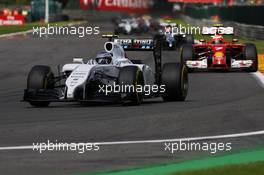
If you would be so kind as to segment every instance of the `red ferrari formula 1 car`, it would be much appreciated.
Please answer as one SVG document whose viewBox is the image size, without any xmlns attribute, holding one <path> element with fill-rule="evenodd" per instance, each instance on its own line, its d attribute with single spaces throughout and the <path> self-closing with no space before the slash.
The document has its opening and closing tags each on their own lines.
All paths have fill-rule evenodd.
<svg viewBox="0 0 264 175">
<path fill-rule="evenodd" d="M 186 44 L 182 47 L 181 54 L 181 58 L 183 62 L 185 62 L 190 71 L 196 69 L 215 69 L 228 70 L 237 69 L 246 71 L 251 72 L 256 72 L 258 69 L 258 63 L 257 50 L 255 45 L 250 43 L 248 44 L 239 44 L 237 39 L 233 39 L 229 42 L 225 41 L 223 35 L 231 35 L 234 33 L 232 27 L 222 27 L 218 26 L 216 27 L 203 27 L 202 33 L 207 35 L 211 35 L 212 39 L 210 41 L 206 41 L 203 39 L 201 39 L 199 44 Z"/>
</svg>

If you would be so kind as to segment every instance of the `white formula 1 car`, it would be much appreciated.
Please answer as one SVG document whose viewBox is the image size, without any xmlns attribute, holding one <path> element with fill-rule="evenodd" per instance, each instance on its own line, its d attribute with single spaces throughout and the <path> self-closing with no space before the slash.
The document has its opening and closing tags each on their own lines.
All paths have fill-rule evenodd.
<svg viewBox="0 0 264 175">
<path fill-rule="evenodd" d="M 194 40 L 193 36 L 183 32 L 179 30 L 181 30 L 176 23 L 167 23 L 164 22 L 160 23 L 160 25 L 163 29 L 159 31 L 159 34 L 163 36 L 163 50 L 174 50 L 181 47 L 184 44 L 194 44 Z"/>
<path fill-rule="evenodd" d="M 130 18 L 132 19 L 121 19 L 120 21 L 115 28 L 115 34 L 120 35 L 118 34 L 123 34 L 128 35 L 136 33 L 140 33 L 140 31 L 139 22 L 134 18 Z"/>
<path fill-rule="evenodd" d="M 186 97 L 188 89 L 188 72 L 185 65 L 178 63 L 165 63 L 162 68 L 161 57 L 161 42 L 157 37 L 153 40 L 146 39 L 142 40 L 132 39 L 119 39 L 114 35 L 103 35 L 110 40 L 104 44 L 104 51 L 98 54 L 96 58 L 88 60 L 85 64 L 83 59 L 74 59 L 73 63 L 65 64 L 59 72 L 58 76 L 55 77 L 50 67 L 39 65 L 33 67 L 28 75 L 27 84 L 27 88 L 24 92 L 24 101 L 29 102 L 32 106 L 39 107 L 46 107 L 52 102 L 78 102 L 101 101 L 111 101 L 138 105 L 146 98 L 150 98 L 162 96 L 165 101 L 184 101 Z M 154 56 L 155 66 L 155 72 L 148 65 L 140 63 L 140 60 L 131 60 L 126 57 L 125 50 L 132 51 L 152 51 Z"/>
</svg>

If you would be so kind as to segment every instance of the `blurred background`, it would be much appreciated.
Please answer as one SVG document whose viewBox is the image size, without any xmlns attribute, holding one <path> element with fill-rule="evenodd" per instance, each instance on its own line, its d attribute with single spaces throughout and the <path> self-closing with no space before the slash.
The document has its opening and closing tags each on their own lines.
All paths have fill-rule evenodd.
<svg viewBox="0 0 264 175">
<path fill-rule="evenodd" d="M 0 0 L 0 26 L 6 24 L 8 25 L 15 24 L 23 25 L 24 23 L 37 22 L 43 22 L 47 16 L 46 4 L 48 1 L 49 17 L 49 22 L 75 20 L 111 20 L 114 18 L 122 16 L 125 14 L 146 14 L 155 17 L 180 19 L 191 25 L 203 26 L 221 22 L 227 25 L 232 26 L 236 29 L 235 33 L 239 36 L 257 39 L 264 39 L 264 13 L 264 0 Z"/>
<path fill-rule="evenodd" d="M 213 18 L 216 20 L 226 20 L 250 24 L 264 25 L 264 21 L 259 19 L 264 15 L 262 11 L 264 8 L 264 0 L 150 0 L 136 1 L 104 0 L 49 0 L 51 20 L 55 20 L 55 15 L 59 16 L 64 11 L 66 11 L 66 15 L 71 10 L 75 12 L 82 9 L 87 12 L 90 11 L 119 11 L 131 13 L 151 13 L 152 15 L 163 13 L 167 15 L 178 15 L 181 13 L 196 18 Z M 45 4 L 46 0 L 0 0 L 0 7 L 1 11 L 6 9 L 22 11 L 26 14 L 28 14 L 28 20 L 32 20 L 34 21 L 43 19 L 45 16 Z M 74 13 L 70 13 L 70 19 L 77 16 L 71 16 Z M 84 18 L 83 13 L 77 18 Z M 131 8 L 124 6 L 128 6 L 132 4 Z M 133 9 L 133 5 L 138 7 Z"/>
</svg>

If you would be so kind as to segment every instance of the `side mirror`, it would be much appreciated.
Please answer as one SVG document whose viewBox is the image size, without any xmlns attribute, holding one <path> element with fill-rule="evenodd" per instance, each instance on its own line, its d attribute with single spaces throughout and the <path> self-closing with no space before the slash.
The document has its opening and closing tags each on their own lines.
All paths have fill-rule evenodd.
<svg viewBox="0 0 264 175">
<path fill-rule="evenodd" d="M 203 43 L 205 42 L 205 39 L 200 39 L 199 41 Z"/>
<path fill-rule="evenodd" d="M 83 58 L 73 58 L 73 63 L 85 64 L 84 63 Z"/>
<path fill-rule="evenodd" d="M 238 39 L 233 39 L 232 41 L 233 43 L 238 42 Z"/>
</svg>

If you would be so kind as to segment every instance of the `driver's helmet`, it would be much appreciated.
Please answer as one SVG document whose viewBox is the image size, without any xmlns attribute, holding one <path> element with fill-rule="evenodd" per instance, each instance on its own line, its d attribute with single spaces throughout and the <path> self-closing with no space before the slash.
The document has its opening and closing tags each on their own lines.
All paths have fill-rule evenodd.
<svg viewBox="0 0 264 175">
<path fill-rule="evenodd" d="M 223 43 L 223 36 L 221 35 L 216 35 L 212 36 L 213 40 L 212 38 L 212 43 L 215 44 L 219 44 Z"/>
<path fill-rule="evenodd" d="M 98 54 L 97 54 L 96 58 L 96 62 L 99 64 L 111 64 L 112 62 L 112 54 L 107 52 L 102 52 Z"/>
</svg>

